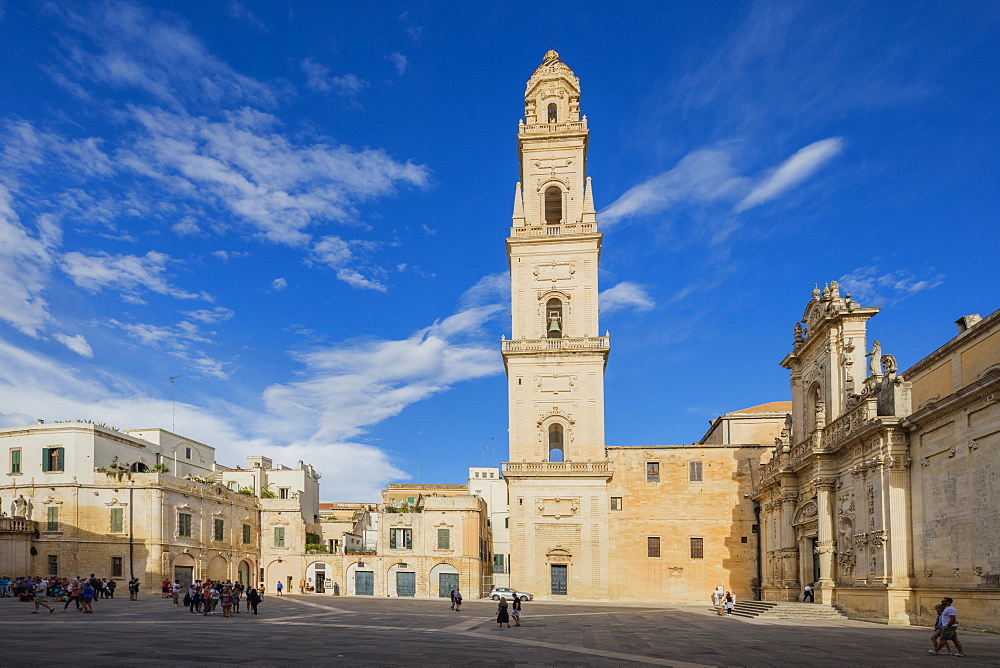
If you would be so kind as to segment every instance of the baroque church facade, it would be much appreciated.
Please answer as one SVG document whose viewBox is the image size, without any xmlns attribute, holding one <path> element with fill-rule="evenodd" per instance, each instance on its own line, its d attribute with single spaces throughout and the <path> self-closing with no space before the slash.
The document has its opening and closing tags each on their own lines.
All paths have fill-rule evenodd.
<svg viewBox="0 0 1000 668">
<path fill-rule="evenodd" d="M 880 309 L 859 305 L 834 282 L 814 292 L 795 331 L 792 350 L 780 363 L 790 372 L 791 402 L 773 402 L 721 416 L 695 445 L 607 447 L 604 441 L 603 380 L 611 339 L 598 325 L 598 267 L 602 240 L 586 165 L 589 128 L 581 111 L 579 78 L 550 50 L 526 84 L 524 118 L 518 125 L 520 174 L 506 246 L 511 279 L 511 337 L 500 342 L 508 381 L 510 461 L 503 464 L 509 499 L 509 582 L 540 597 L 675 602 L 705 601 L 718 585 L 744 598 L 797 601 L 805 584 L 815 584 L 818 602 L 835 605 L 852 617 L 903 625 L 932 617 L 934 605 L 946 594 L 963 603 L 963 624 L 1000 631 L 1000 499 L 993 494 L 1000 469 L 1000 313 L 959 319 L 959 335 L 904 372 L 876 340 L 868 347 L 867 323 Z"/>
</svg>

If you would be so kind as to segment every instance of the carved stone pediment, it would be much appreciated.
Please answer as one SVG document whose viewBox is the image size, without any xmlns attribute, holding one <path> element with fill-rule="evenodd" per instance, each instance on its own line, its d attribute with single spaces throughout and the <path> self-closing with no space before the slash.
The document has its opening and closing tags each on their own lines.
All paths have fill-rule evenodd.
<svg viewBox="0 0 1000 668">
<path fill-rule="evenodd" d="M 796 513 L 792 523 L 794 525 L 799 525 L 817 521 L 818 508 L 816 502 L 809 501 L 802 506 Z"/>
<path fill-rule="evenodd" d="M 549 563 L 564 564 L 571 562 L 572 558 L 572 554 L 569 550 L 564 548 L 560 545 L 557 545 L 546 552 L 546 557 Z"/>
</svg>

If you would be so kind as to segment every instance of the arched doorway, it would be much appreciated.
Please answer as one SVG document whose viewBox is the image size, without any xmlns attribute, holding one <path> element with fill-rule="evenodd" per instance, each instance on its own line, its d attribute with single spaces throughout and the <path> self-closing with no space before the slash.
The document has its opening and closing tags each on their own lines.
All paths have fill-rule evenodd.
<svg viewBox="0 0 1000 668">
<path fill-rule="evenodd" d="M 251 566 L 246 560 L 241 560 L 238 566 L 237 581 L 243 583 L 247 587 L 251 586 L 251 578 L 250 580 Z"/>
<path fill-rule="evenodd" d="M 318 561 L 309 565 L 306 572 L 307 590 L 319 594 L 326 593 L 328 588 L 332 588 L 333 584 L 333 571 L 331 566 L 327 562 Z"/>
<path fill-rule="evenodd" d="M 177 556 L 173 561 L 173 569 L 174 579 L 178 581 L 185 588 L 189 586 L 194 580 L 194 568 L 196 563 L 193 557 L 189 553 L 185 552 Z"/>
<path fill-rule="evenodd" d="M 457 568 L 450 564 L 442 563 L 436 565 L 431 569 L 429 579 L 430 590 L 428 595 L 444 598 L 448 598 L 452 590 L 459 588 L 459 572 Z"/>
</svg>

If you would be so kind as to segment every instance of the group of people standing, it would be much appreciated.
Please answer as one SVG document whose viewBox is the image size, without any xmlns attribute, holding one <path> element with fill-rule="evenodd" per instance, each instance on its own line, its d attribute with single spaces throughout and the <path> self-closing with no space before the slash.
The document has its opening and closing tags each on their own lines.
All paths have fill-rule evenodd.
<svg viewBox="0 0 1000 668">
<path fill-rule="evenodd" d="M 68 578 L 19 577 L 13 580 L 7 576 L 0 577 L 0 598 L 15 597 L 24 602 L 31 602 L 35 605 L 32 614 L 37 614 L 43 606 L 52 614 L 56 610 L 45 601 L 49 600 L 57 606 L 59 601 L 64 603 L 63 611 L 66 611 L 71 603 L 75 603 L 76 611 L 84 613 L 94 613 L 93 601 L 99 598 L 113 598 L 117 583 L 112 579 L 98 578 L 92 573 L 89 578 L 82 577 Z"/>
<path fill-rule="evenodd" d="M 712 592 L 713 605 L 718 616 L 726 615 L 731 616 L 735 607 L 736 601 L 736 597 L 734 593 L 730 591 L 724 591 L 721 585 Z"/>
<path fill-rule="evenodd" d="M 223 617 L 231 617 L 240 611 L 241 604 L 245 597 L 247 613 L 258 614 L 258 607 L 262 599 L 263 586 L 259 592 L 255 587 L 246 588 L 242 582 L 233 583 L 228 580 L 224 582 L 213 582 L 209 580 L 203 581 L 199 580 L 190 585 L 182 601 L 192 614 L 201 614 L 205 616 L 217 614 L 220 607 Z M 178 605 L 179 592 L 182 587 L 176 580 L 170 587 L 171 593 L 174 599 L 174 604 Z"/>
</svg>

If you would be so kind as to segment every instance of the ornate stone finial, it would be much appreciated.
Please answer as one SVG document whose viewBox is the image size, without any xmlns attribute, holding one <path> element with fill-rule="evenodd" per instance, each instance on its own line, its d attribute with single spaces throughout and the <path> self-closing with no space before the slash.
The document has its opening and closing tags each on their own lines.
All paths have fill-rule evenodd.
<svg viewBox="0 0 1000 668">
<path fill-rule="evenodd" d="M 798 345 L 804 342 L 803 328 L 801 323 L 796 323 L 794 327 L 794 345 Z"/>
<path fill-rule="evenodd" d="M 812 297 L 815 301 L 819 299 L 821 295 L 820 291 L 818 287 L 818 283 L 814 283 L 814 287 L 812 291 Z"/>
<path fill-rule="evenodd" d="M 880 361 L 884 369 L 885 374 L 890 375 L 894 374 L 898 371 L 898 366 L 894 356 L 887 354 L 881 356 Z"/>
<path fill-rule="evenodd" d="M 596 223 L 596 213 L 593 199 L 591 177 L 586 177 L 584 200 L 583 204 L 582 221 L 584 223 Z"/>
<path fill-rule="evenodd" d="M 559 54 L 554 50 L 550 50 L 546 52 L 543 58 L 543 65 L 547 65 L 552 64 L 556 62 L 561 62 Z"/>
<path fill-rule="evenodd" d="M 823 299 L 829 299 L 831 295 L 829 284 L 825 284 L 823 289 L 822 294 Z"/>
<path fill-rule="evenodd" d="M 512 219 L 517 227 L 517 222 L 524 223 L 525 218 L 521 183 L 517 182 L 515 190 L 513 210 Z"/>
<path fill-rule="evenodd" d="M 839 283 L 835 280 L 830 282 L 830 287 L 831 297 L 834 299 L 839 299 L 840 296 L 839 291 Z"/>
</svg>

